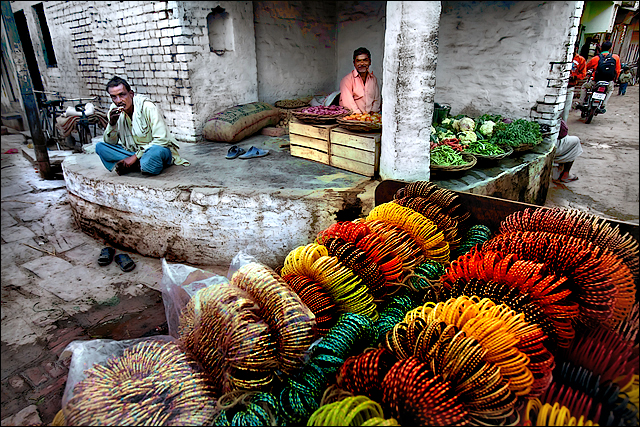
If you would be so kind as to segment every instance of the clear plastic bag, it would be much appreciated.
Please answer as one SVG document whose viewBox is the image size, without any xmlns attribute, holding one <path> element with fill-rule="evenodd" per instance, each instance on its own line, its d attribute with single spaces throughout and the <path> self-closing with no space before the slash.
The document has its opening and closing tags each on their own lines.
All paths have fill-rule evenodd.
<svg viewBox="0 0 640 427">
<path fill-rule="evenodd" d="M 261 308 L 260 314 L 266 321 L 276 337 L 278 368 L 286 374 L 290 374 L 300 368 L 304 363 L 304 357 L 310 345 L 317 339 L 315 315 L 302 301 L 299 297 L 282 278 L 269 267 L 260 263 L 252 256 L 240 251 L 233 259 L 229 271 L 229 276 L 232 284 L 245 291 L 254 298 Z"/>
<path fill-rule="evenodd" d="M 67 425 L 133 425 L 132 422 L 159 425 L 179 425 L 187 423 L 209 423 L 215 414 L 215 399 L 198 364 L 184 353 L 177 339 L 167 335 L 155 336 L 121 341 L 105 339 L 71 342 L 60 355 L 61 359 L 72 357 L 62 402 L 62 407 Z"/>
<path fill-rule="evenodd" d="M 163 277 L 161 281 L 163 301 L 168 325 L 169 334 L 175 338 L 179 338 L 178 329 L 179 317 L 181 312 L 190 300 L 193 295 L 199 290 L 213 285 L 217 285 L 229 282 L 226 277 L 218 275 L 208 271 L 181 264 L 169 264 L 163 257 L 162 262 Z"/>
</svg>

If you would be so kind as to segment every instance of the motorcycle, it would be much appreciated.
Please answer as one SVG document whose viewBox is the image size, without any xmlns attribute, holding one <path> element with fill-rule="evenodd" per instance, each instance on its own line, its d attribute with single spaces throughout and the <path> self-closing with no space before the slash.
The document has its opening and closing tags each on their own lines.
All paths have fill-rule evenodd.
<svg viewBox="0 0 640 427">
<path fill-rule="evenodd" d="M 606 81 L 598 81 L 591 89 L 587 89 L 584 105 L 578 105 L 578 107 L 581 111 L 581 117 L 584 118 L 586 117 L 585 124 L 590 124 L 594 116 L 605 112 L 602 106 L 606 97 L 607 90 L 610 83 Z"/>
</svg>

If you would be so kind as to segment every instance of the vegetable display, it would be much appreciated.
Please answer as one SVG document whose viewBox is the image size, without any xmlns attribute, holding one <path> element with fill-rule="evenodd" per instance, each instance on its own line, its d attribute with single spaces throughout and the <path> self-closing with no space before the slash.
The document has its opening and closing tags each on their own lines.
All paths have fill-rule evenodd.
<svg viewBox="0 0 640 427">
<path fill-rule="evenodd" d="M 436 165 L 445 166 L 453 166 L 464 165 L 468 163 L 468 162 L 464 160 L 461 153 L 457 151 L 453 148 L 448 145 L 441 145 L 431 150 L 431 163 Z"/>
<path fill-rule="evenodd" d="M 333 105 L 328 106 L 317 106 L 307 107 L 300 110 L 300 112 L 307 114 L 324 115 L 339 115 L 349 113 L 350 110 L 344 108 L 344 107 Z"/>
</svg>

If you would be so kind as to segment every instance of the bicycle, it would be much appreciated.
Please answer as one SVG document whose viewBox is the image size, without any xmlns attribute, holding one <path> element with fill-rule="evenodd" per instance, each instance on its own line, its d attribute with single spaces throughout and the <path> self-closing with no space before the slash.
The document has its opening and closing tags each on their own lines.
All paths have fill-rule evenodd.
<svg viewBox="0 0 640 427">
<path fill-rule="evenodd" d="M 51 145 L 55 143 L 58 149 L 61 150 L 59 142 L 62 141 L 62 136 L 56 124 L 56 119 L 64 113 L 62 107 L 65 101 L 63 97 L 57 92 L 47 92 L 34 90 L 34 92 L 42 94 L 43 95 L 37 97 L 41 118 L 41 127 L 47 146 Z M 50 100 L 46 99 L 47 94 L 56 96 L 60 99 Z"/>
<path fill-rule="evenodd" d="M 78 121 L 76 126 L 79 138 L 80 145 L 75 145 L 74 150 L 75 151 L 81 152 L 84 145 L 91 143 L 92 137 L 89 125 L 90 125 L 89 119 L 86 114 L 85 107 L 87 103 L 83 103 L 81 99 L 94 100 L 98 97 L 91 98 L 79 98 L 79 103 L 75 105 L 75 110 L 82 113 L 80 118 Z M 94 133 L 95 131 L 95 123 L 94 125 Z"/>
</svg>

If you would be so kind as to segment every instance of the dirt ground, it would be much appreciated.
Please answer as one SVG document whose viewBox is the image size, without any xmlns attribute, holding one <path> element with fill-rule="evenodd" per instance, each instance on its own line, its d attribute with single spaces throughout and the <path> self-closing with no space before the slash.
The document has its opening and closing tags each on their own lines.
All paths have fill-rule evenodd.
<svg viewBox="0 0 640 427">
<path fill-rule="evenodd" d="M 576 181 L 567 184 L 551 182 L 545 205 L 550 207 L 557 206 L 574 208 L 607 218 L 639 223 L 639 106 L 639 85 L 627 87 L 626 95 L 618 97 L 618 87 L 615 88 L 607 106 L 607 113 L 594 117 L 590 124 L 585 124 L 578 110 L 572 110 L 568 122 L 569 134 L 579 137 L 584 151 L 571 168 L 571 172 L 580 178 Z"/>
</svg>

